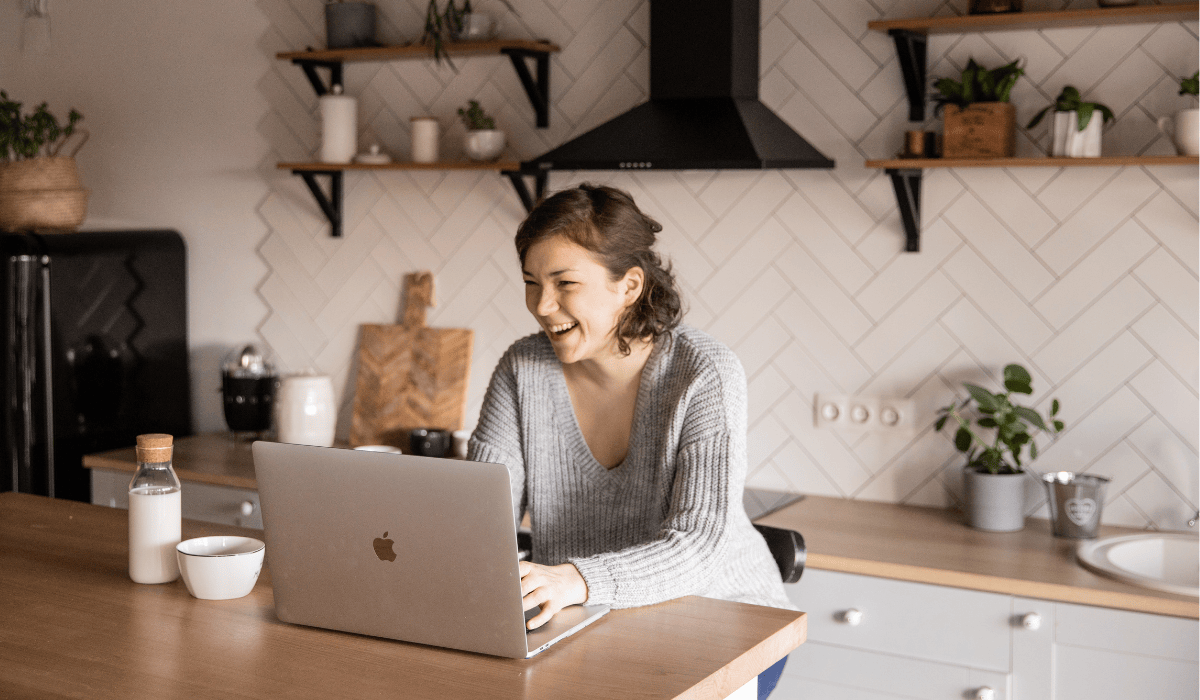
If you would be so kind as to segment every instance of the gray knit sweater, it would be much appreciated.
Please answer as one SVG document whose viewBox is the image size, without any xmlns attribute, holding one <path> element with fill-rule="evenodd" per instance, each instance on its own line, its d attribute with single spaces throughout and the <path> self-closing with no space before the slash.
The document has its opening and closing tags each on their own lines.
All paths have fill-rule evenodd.
<svg viewBox="0 0 1200 700">
<path fill-rule="evenodd" d="M 544 333 L 523 338 L 510 346 L 493 373 L 469 448 L 469 460 L 506 464 L 510 473 L 516 517 L 529 510 L 533 534 L 533 561 L 546 565 L 574 563 L 588 586 L 588 603 L 632 608 L 691 594 L 794 610 L 785 594 L 777 567 L 765 543 L 750 522 L 741 504 L 746 468 L 746 380 L 740 362 L 731 350 L 699 330 L 682 326 L 656 341 L 642 374 L 627 455 L 623 463 L 610 471 L 595 460 L 583 437 L 572 408 L 561 365 Z"/>
</svg>

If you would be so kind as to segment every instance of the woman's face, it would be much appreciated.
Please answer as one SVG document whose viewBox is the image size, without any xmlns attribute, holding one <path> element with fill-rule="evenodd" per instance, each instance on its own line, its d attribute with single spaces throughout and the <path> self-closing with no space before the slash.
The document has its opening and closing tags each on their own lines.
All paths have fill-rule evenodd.
<svg viewBox="0 0 1200 700">
<path fill-rule="evenodd" d="M 608 271 L 589 251 L 561 236 L 556 236 L 538 242 L 527 251 L 523 270 L 527 307 L 549 338 L 559 360 L 564 364 L 616 356 L 616 325 L 623 311 L 637 300 L 642 290 L 643 272 L 639 267 L 631 268 L 621 280 L 611 281 Z"/>
</svg>

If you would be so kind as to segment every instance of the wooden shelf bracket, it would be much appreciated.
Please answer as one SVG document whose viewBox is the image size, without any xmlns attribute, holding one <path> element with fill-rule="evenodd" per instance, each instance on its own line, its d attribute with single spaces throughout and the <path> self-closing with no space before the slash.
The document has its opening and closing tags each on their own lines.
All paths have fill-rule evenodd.
<svg viewBox="0 0 1200 700">
<path fill-rule="evenodd" d="M 927 66 L 926 54 L 927 38 L 925 34 L 903 29 L 892 29 L 887 31 L 894 41 L 909 103 L 909 121 L 925 121 Z"/>
<path fill-rule="evenodd" d="M 342 237 L 343 211 L 343 172 L 339 170 L 316 171 L 312 170 L 292 170 L 292 174 L 301 176 L 319 206 L 331 225 L 331 237 Z M 330 193 L 327 197 L 315 179 L 319 175 L 330 177 Z"/>
<path fill-rule="evenodd" d="M 501 52 L 509 57 L 520 81 L 536 113 L 536 123 L 538 128 L 545 128 L 549 126 L 549 79 L 550 57 L 548 52 L 538 52 L 515 48 L 504 48 Z M 527 57 L 535 59 L 537 76 L 533 76 L 526 61 Z"/>
<path fill-rule="evenodd" d="M 322 96 L 330 92 L 333 86 L 343 84 L 343 63 L 339 61 L 313 60 L 297 58 L 292 59 L 292 63 L 301 67 L 318 97 Z M 322 79 L 315 69 L 324 68 L 330 70 L 330 79 L 327 85 Z"/>
<path fill-rule="evenodd" d="M 517 170 L 506 170 L 501 173 L 508 176 L 521 200 L 527 212 L 532 211 L 533 207 L 542 199 L 545 193 L 549 173 L 546 169 L 531 173 Z M 535 183 L 535 191 L 531 194 L 526 181 L 526 176 L 533 176 Z"/>
<path fill-rule="evenodd" d="M 920 202 L 921 188 L 923 169 L 888 169 L 884 171 L 890 176 L 895 193 L 906 237 L 905 252 L 919 252 L 921 220 L 920 211 Z"/>
</svg>

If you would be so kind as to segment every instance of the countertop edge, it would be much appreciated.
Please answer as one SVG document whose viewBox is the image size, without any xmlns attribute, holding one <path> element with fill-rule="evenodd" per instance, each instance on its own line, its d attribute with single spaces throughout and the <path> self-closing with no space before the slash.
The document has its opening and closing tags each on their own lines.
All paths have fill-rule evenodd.
<svg viewBox="0 0 1200 700">
<path fill-rule="evenodd" d="M 806 566 L 813 569 L 862 575 L 1009 595 L 1014 595 L 1051 601 L 1158 614 L 1195 619 L 1200 619 L 1200 601 L 1195 603 L 1152 596 L 1101 590 L 964 572 L 814 553 L 809 553 Z"/>
<path fill-rule="evenodd" d="M 764 670 L 794 651 L 807 640 L 807 613 L 801 612 L 795 619 L 755 646 L 742 654 L 718 671 L 694 686 L 674 700 L 721 700 L 740 688 L 762 672 L 752 670 L 759 667 Z"/>
</svg>

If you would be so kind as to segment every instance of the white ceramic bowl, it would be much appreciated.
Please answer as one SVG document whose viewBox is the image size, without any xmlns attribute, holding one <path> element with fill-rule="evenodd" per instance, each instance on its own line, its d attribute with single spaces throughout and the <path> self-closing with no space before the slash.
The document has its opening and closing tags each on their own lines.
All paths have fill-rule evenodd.
<svg viewBox="0 0 1200 700">
<path fill-rule="evenodd" d="M 362 451 L 377 452 L 397 454 L 401 454 L 402 452 L 399 448 L 389 445 L 363 445 L 353 448 L 356 450 Z"/>
<path fill-rule="evenodd" d="M 176 555 L 181 575 L 189 592 L 198 599 L 221 600 L 239 598 L 249 594 L 259 577 L 265 554 L 265 543 L 256 539 L 237 536 L 212 536 L 185 540 L 176 546 Z"/>
</svg>

